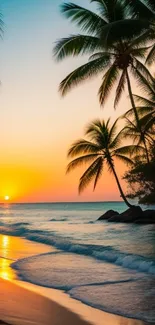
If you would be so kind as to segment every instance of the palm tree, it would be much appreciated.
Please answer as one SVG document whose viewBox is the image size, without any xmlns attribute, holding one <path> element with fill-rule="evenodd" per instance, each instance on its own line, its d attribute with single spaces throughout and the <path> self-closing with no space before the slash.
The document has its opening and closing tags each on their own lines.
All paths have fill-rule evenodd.
<svg viewBox="0 0 155 325">
<path fill-rule="evenodd" d="M 150 16 L 148 20 L 144 20 L 144 9 L 146 9 L 148 15 L 153 16 L 151 1 L 143 1 L 143 5 L 140 0 L 135 1 L 111 0 L 93 0 L 90 2 L 96 2 L 98 5 L 96 13 L 72 3 L 66 3 L 62 5 L 62 12 L 73 22 L 78 25 L 79 28 L 85 32 L 84 34 L 72 35 L 58 41 L 54 49 L 54 55 L 58 61 L 70 56 L 78 56 L 86 54 L 90 56 L 87 63 L 73 71 L 61 82 L 59 90 L 63 96 L 71 89 L 75 86 L 84 81 L 100 74 L 102 75 L 102 82 L 99 91 L 99 96 L 100 104 L 103 106 L 111 93 L 112 88 L 116 85 L 116 92 L 114 106 L 116 107 L 127 83 L 128 91 L 131 103 L 140 132 L 141 132 L 139 120 L 132 92 L 130 72 L 141 84 L 143 80 L 137 72 L 141 71 L 142 76 L 146 77 L 148 81 L 152 82 L 152 76 L 146 67 L 142 64 L 141 59 L 144 59 L 148 50 L 146 44 L 150 38 Z M 143 19 L 138 19 L 140 14 Z"/>
<path fill-rule="evenodd" d="M 143 115 L 151 112 L 151 109 L 154 110 L 155 104 L 155 80 L 154 76 L 152 76 L 152 80 L 149 79 L 149 81 L 139 70 L 137 73 L 138 79 L 139 77 L 142 82 L 142 89 L 145 94 L 145 97 L 138 95 L 133 95 L 136 102 L 136 106 L 138 104 L 142 105 L 139 107 L 139 114 Z M 131 110 L 132 113 L 133 109 L 129 110 L 129 115 Z"/>
<path fill-rule="evenodd" d="M 114 159 L 117 159 L 127 164 L 132 164 L 133 162 L 129 156 L 132 154 L 137 153 L 144 149 L 140 146 L 128 145 L 121 148 L 122 132 L 117 133 L 117 128 L 118 118 L 111 127 L 109 118 L 107 122 L 98 120 L 96 120 L 89 124 L 86 129 L 85 134 L 89 139 L 81 139 L 73 143 L 70 148 L 68 152 L 68 158 L 74 158 L 68 165 L 67 172 L 69 172 L 85 163 L 90 163 L 89 167 L 86 170 L 80 179 L 79 186 L 79 193 L 81 193 L 90 182 L 94 179 L 94 190 L 103 172 L 103 168 L 105 163 L 107 164 L 109 171 L 113 173 L 115 179 L 122 198 L 128 207 L 133 207 L 128 201 L 123 191 L 118 177 L 116 172 Z"/>
<path fill-rule="evenodd" d="M 126 113 L 123 117 L 125 120 L 126 124 L 124 128 L 122 129 L 122 133 L 124 133 L 124 136 L 129 138 L 132 139 L 134 144 L 139 146 L 145 144 L 144 146 L 145 150 L 145 154 L 144 154 L 143 158 L 146 158 L 148 164 L 150 161 L 150 159 L 149 148 L 153 141 L 154 142 L 153 136 L 151 136 L 151 130 L 153 127 L 154 122 L 155 124 L 155 116 L 154 118 L 151 111 L 151 114 L 149 113 L 139 119 L 139 122 L 141 127 L 141 131 L 140 133 L 139 127 L 136 123 L 135 119 L 133 120 L 129 119 Z"/>
<path fill-rule="evenodd" d="M 150 160 L 149 157 L 149 148 L 152 143 L 154 143 L 155 129 L 155 80 L 152 76 L 152 82 L 148 81 L 144 76 L 143 77 L 140 71 L 138 71 L 138 74 L 141 80 L 143 80 L 143 90 L 147 96 L 148 97 L 143 97 L 139 95 L 134 95 L 134 99 L 136 100 L 137 105 L 141 105 L 136 107 L 139 118 L 139 122 L 141 126 L 141 133 L 136 122 L 133 109 L 131 109 L 124 114 L 123 118 L 125 118 L 126 122 L 127 122 L 125 127 L 124 130 L 127 136 L 128 136 L 139 143 L 143 143 L 145 147 L 147 159 L 148 164 Z"/>
</svg>

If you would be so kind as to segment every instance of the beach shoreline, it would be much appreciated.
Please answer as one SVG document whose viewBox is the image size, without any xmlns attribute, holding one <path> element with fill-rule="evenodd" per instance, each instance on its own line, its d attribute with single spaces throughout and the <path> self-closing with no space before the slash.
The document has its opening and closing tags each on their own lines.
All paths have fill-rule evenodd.
<svg viewBox="0 0 155 325">
<path fill-rule="evenodd" d="M 18 273 L 11 269 L 12 260 L 35 255 L 52 251 L 52 247 L 42 244 L 32 242 L 20 237 L 13 237 L 4 235 L 0 235 L 0 240 L 4 245 L 4 251 L 2 255 L 8 258 L 7 263 L 2 264 L 3 268 L 0 274 L 0 286 L 1 290 L 0 303 L 0 319 L 10 324 L 20 325 L 43 322 L 42 324 L 58 325 L 63 323 L 67 325 L 72 324 L 82 325 L 86 324 L 103 325 L 103 319 L 105 323 L 112 325 L 119 325 L 123 324 L 128 325 L 146 325 L 147 323 L 142 321 L 111 314 L 89 306 L 77 300 L 72 298 L 66 293 L 62 291 L 43 287 L 22 281 L 18 277 Z M 5 246 L 8 242 L 13 247 L 23 247 L 21 257 L 16 248 L 12 256 L 10 250 Z M 52 310 L 52 315 L 50 314 L 49 310 Z M 39 310 L 37 306 L 41 306 Z M 64 322 L 65 316 L 66 318 L 66 322 Z M 20 303 L 20 309 L 18 308 Z"/>
<path fill-rule="evenodd" d="M 70 297 L 65 293 L 59 290 L 45 288 L 17 280 L 11 281 L 0 279 L 1 296 L 0 297 L 0 309 L 1 321 L 13 325 L 38 325 L 73 325 L 71 324 L 80 325 L 101 325 L 104 323 L 110 325 L 149 325 L 149 323 L 108 313 L 102 311 L 88 306 Z"/>
</svg>

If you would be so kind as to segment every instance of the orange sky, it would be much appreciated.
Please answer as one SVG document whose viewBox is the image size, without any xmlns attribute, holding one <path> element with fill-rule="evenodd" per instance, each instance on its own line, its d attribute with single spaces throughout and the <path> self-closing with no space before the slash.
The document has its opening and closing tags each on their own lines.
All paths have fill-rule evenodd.
<svg viewBox="0 0 155 325">
<path fill-rule="evenodd" d="M 97 93 L 101 78 L 86 83 L 74 90 L 64 99 L 60 98 L 58 91 L 59 82 L 73 69 L 85 61 L 85 58 L 67 60 L 59 64 L 55 63 L 52 57 L 52 48 L 56 39 L 74 32 L 73 27 L 60 16 L 59 7 L 61 0 L 36 0 L 32 1 L 28 0 L 2 0 L 2 8 L 5 24 L 5 30 L 4 39 L 1 43 L 0 63 L 1 67 L 0 77 L 2 82 L 0 93 L 0 130 L 1 148 L 0 171 L 0 201 L 4 201 L 4 196 L 9 195 L 12 202 L 71 201 L 118 200 L 120 199 L 114 180 L 106 171 L 96 191 L 92 193 L 92 186 L 79 197 L 77 188 L 80 171 L 76 171 L 72 174 L 66 176 L 65 171 L 67 162 L 66 157 L 67 150 L 72 142 L 82 136 L 85 125 L 94 118 L 107 118 L 111 115 L 113 120 L 130 106 L 125 94 L 117 111 L 113 110 L 112 98 L 108 102 L 105 109 L 101 110 L 98 102 Z M 119 174 L 123 173 L 125 167 L 118 165 Z M 82 0 L 76 0 L 77 4 L 83 4 Z"/>
</svg>

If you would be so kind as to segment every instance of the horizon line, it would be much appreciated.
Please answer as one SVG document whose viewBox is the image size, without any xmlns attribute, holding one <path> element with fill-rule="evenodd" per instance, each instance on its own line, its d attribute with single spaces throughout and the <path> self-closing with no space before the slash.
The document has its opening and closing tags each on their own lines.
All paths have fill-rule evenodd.
<svg viewBox="0 0 155 325">
<path fill-rule="evenodd" d="M 20 204 L 18 205 L 23 204 L 75 204 L 80 203 L 78 204 L 85 203 L 124 203 L 123 201 L 113 200 L 107 200 L 105 201 L 55 201 L 51 202 L 47 201 L 46 203 L 46 201 L 40 202 L 7 202 L 9 201 L 5 202 L 0 202 L 0 205 L 7 205 Z"/>
</svg>

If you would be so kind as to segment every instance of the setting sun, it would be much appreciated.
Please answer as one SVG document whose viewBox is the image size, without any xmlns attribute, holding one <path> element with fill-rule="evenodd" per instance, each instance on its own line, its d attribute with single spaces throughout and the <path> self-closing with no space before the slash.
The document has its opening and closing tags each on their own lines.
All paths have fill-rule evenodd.
<svg viewBox="0 0 155 325">
<path fill-rule="evenodd" d="M 4 197 L 5 201 L 7 201 L 11 198 L 7 195 Z"/>
</svg>

